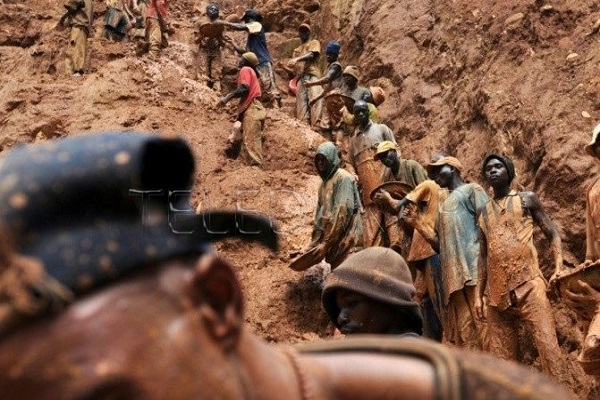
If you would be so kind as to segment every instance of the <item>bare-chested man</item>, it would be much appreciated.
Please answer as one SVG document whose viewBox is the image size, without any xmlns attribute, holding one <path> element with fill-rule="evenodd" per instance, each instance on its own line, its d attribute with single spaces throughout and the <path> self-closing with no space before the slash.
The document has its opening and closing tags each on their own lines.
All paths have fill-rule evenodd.
<svg viewBox="0 0 600 400">
<path fill-rule="evenodd" d="M 557 228 L 548 217 L 535 193 L 518 191 L 510 188 L 516 173 L 512 160 L 500 155 L 492 154 L 485 158 L 482 167 L 482 173 L 494 192 L 493 198 L 489 200 L 479 216 L 479 224 L 482 234 L 480 241 L 478 291 L 474 307 L 480 319 L 487 317 L 489 338 L 489 351 L 502 358 L 517 360 L 518 326 L 524 324 L 531 333 L 538 351 L 543 370 L 558 380 L 566 379 L 562 354 L 558 345 L 552 307 L 546 295 L 547 283 L 539 267 L 537 252 L 533 242 L 533 229 L 536 224 L 551 243 L 554 267 L 553 281 L 562 269 L 562 256 L 561 241 Z M 489 304 L 487 308 L 484 302 L 486 293 Z"/>
</svg>

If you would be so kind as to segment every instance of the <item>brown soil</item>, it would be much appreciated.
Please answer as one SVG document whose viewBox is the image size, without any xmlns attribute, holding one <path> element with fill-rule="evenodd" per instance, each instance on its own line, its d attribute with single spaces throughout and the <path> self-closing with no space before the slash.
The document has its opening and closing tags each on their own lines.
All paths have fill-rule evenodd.
<svg viewBox="0 0 600 400">
<path fill-rule="evenodd" d="M 264 12 L 270 47 L 275 60 L 288 58 L 295 42 L 295 26 L 309 19 L 323 45 L 332 38 L 343 43 L 342 63 L 360 65 L 364 84 L 383 86 L 388 96 L 379 113 L 395 132 L 405 157 L 426 163 L 433 152 L 444 152 L 461 158 L 468 178 L 479 182 L 479 164 L 487 152 L 500 151 L 514 158 L 522 187 L 536 191 L 562 234 L 566 264 L 577 265 L 585 253 L 584 192 L 597 172 L 595 163 L 581 151 L 600 115 L 599 33 L 589 34 L 600 15 L 600 5 L 590 0 L 558 2 L 506 0 L 498 1 L 358 0 L 322 1 L 259 0 L 252 3 Z M 288 97 L 282 110 L 269 110 L 266 133 L 264 171 L 224 157 L 224 146 L 231 127 L 233 104 L 225 110 L 216 106 L 218 95 L 196 78 L 192 20 L 201 16 L 205 5 L 189 0 L 172 0 L 171 19 L 176 30 L 159 63 L 137 56 L 137 43 L 114 44 L 100 38 L 104 2 L 95 0 L 96 32 L 90 42 L 89 73 L 80 79 L 64 75 L 64 52 L 69 31 L 55 28 L 62 11 L 60 2 L 48 0 L 4 0 L 0 10 L 0 145 L 4 149 L 23 143 L 83 133 L 109 130 L 151 132 L 182 136 L 190 142 L 198 159 L 196 203 L 200 208 L 242 208 L 270 215 L 282 232 L 282 250 L 277 254 L 232 240 L 216 249 L 238 269 L 247 297 L 246 321 L 255 332 L 270 341 L 301 341 L 329 335 L 332 330 L 318 300 L 324 268 L 316 267 L 303 274 L 288 270 L 289 253 L 308 244 L 319 179 L 312 166 L 312 154 L 321 137 L 290 117 L 293 99 Z M 553 297 L 561 347 L 574 375 L 571 385 L 582 398 L 598 398 L 600 389 L 574 362 L 581 340 L 576 317 Z M 231 0 L 221 1 L 223 16 L 241 14 L 248 4 Z M 530 336 L 524 333 L 523 362 L 538 365 Z M 236 57 L 228 52 L 226 60 L 226 90 L 233 88 Z M 541 251 L 545 274 L 550 275 L 549 253 Z M 547 250 L 548 242 L 539 238 L 538 248 Z M 285 92 L 285 79 L 280 76 L 279 87 Z M 242 44 L 244 34 L 231 34 Z"/>
</svg>

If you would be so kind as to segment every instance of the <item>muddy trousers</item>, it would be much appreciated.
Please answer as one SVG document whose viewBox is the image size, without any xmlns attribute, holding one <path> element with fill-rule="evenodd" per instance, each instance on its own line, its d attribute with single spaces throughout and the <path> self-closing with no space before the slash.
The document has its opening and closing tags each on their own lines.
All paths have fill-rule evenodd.
<svg viewBox="0 0 600 400">
<path fill-rule="evenodd" d="M 489 345 L 487 324 L 478 318 L 473 307 L 476 293 L 476 286 L 465 286 L 463 289 L 456 291 L 450 295 L 447 311 L 447 330 L 444 334 L 447 341 L 454 345 L 471 350 L 481 350 L 486 351 Z"/>
<path fill-rule="evenodd" d="M 311 127 L 317 126 L 322 112 L 322 99 L 318 100 L 311 107 L 310 102 L 322 94 L 323 90 L 322 86 L 313 86 L 308 88 L 304 86 L 304 82 L 317 80 L 318 78 L 312 75 L 303 75 L 298 81 L 298 85 L 296 97 L 296 118 L 311 125 Z"/>
<path fill-rule="evenodd" d="M 209 85 L 216 91 L 220 92 L 222 88 L 221 86 L 222 72 L 223 67 L 222 54 L 221 50 L 212 50 L 200 49 L 199 56 L 200 60 L 199 61 L 200 72 L 208 77 Z"/>
<path fill-rule="evenodd" d="M 263 133 L 266 116 L 266 110 L 258 99 L 254 99 L 241 118 L 242 124 L 242 142 L 241 153 L 244 160 L 248 165 L 253 165 L 262 166 L 263 160 Z"/>
<path fill-rule="evenodd" d="M 538 351 L 543 370 L 550 375 L 560 379 L 565 373 L 562 354 L 557 341 L 555 324 L 551 305 L 546 295 L 546 284 L 543 279 L 538 277 L 519 286 L 512 297 L 513 304 L 507 309 L 501 312 L 497 307 L 489 306 L 487 314 L 490 343 L 489 351 L 493 354 L 504 359 L 517 360 L 518 326 L 524 323 L 532 335 Z"/>
<path fill-rule="evenodd" d="M 87 47 L 87 28 L 80 26 L 72 26 L 70 36 L 69 46 L 66 53 L 65 68 L 67 74 L 79 73 L 83 73 L 85 67 Z"/>
<path fill-rule="evenodd" d="M 259 64 L 256 68 L 258 72 L 261 85 L 261 89 L 263 96 L 263 101 L 265 104 L 272 105 L 279 107 L 281 102 L 281 94 L 276 86 L 275 76 L 273 68 L 272 63 L 267 61 Z"/>
<path fill-rule="evenodd" d="M 146 33 L 149 46 L 149 53 L 150 57 L 154 58 L 158 58 L 160 56 L 162 45 L 162 32 L 159 20 L 155 18 L 146 18 Z"/>
<path fill-rule="evenodd" d="M 373 203 L 364 206 L 363 221 L 363 240 L 365 247 L 379 246 L 386 247 L 390 247 L 400 254 L 404 237 L 399 225 L 397 216 L 384 213 Z"/>
</svg>

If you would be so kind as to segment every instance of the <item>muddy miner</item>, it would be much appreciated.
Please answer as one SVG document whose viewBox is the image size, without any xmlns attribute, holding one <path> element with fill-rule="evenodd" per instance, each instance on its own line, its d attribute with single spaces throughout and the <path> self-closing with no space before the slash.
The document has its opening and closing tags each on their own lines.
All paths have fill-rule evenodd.
<svg viewBox="0 0 600 400">
<path fill-rule="evenodd" d="M 0 0 L 0 399 L 382 399 L 600 399 L 598 195 L 600 116 L 600 8 L 592 0 L 551 1 L 300 0 L 210 1 L 174 0 Z M 301 268 L 293 268 L 298 252 L 309 244 L 316 220 L 326 228 L 343 222 L 340 232 L 355 232 L 352 219 L 341 219 L 343 202 L 319 200 L 323 184 L 337 194 L 337 180 L 324 180 L 314 162 L 322 143 L 355 194 L 351 209 L 370 232 L 386 232 L 389 227 L 405 226 L 401 247 L 386 233 L 381 241 L 329 246 L 339 257 L 316 257 Z M 425 168 L 436 153 L 454 161 L 461 185 L 444 166 L 427 171 L 451 179 L 425 180 L 412 193 L 392 199 L 385 216 L 373 206 L 371 193 L 393 170 L 374 154 L 385 138 L 402 156 Z M 240 118 L 239 101 L 219 101 L 230 93 L 246 93 L 238 65 L 243 54 L 256 96 L 250 96 L 255 107 L 264 110 L 259 136 L 242 131 L 239 158 L 227 153 L 228 138 Z M 342 71 L 337 92 L 320 98 L 329 115 L 358 114 L 356 126 L 318 124 L 320 104 L 305 104 L 306 115 L 297 115 L 297 100 L 323 89 L 320 85 L 293 87 L 289 69 L 306 82 L 327 78 L 335 54 L 335 77 Z M 197 34 L 224 35 L 219 61 L 204 73 Z M 431 336 L 426 308 L 415 306 L 410 318 L 396 303 L 419 305 L 426 293 L 442 327 Z M 353 296 L 331 299 L 322 292 L 333 281 Z M 386 126 L 384 139 L 363 140 L 367 127 Z M 218 7 L 218 20 L 206 27 L 208 4 Z M 364 158 L 347 154 L 352 143 L 363 143 Z M 409 226 L 423 218 L 429 237 Z M 127 25 L 114 16 L 115 5 L 127 15 Z M 469 238 L 462 234 L 464 226 L 447 221 L 469 221 Z M 347 97 L 356 84 L 366 96 Z M 260 163 L 245 155 L 260 150 Z M 343 306 L 337 313 L 328 313 L 334 303 Z M 498 179 L 502 168 L 513 172 Z M 118 42 L 110 29 L 118 26 Z"/>
</svg>

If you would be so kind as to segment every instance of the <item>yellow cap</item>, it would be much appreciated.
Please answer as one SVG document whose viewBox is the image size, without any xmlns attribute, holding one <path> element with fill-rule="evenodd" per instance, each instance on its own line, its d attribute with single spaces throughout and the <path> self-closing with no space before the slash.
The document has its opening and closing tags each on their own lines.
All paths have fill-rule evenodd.
<svg viewBox="0 0 600 400">
<path fill-rule="evenodd" d="M 349 65 L 344 69 L 343 74 L 349 75 L 354 77 L 357 81 L 360 80 L 360 76 L 358 67 L 351 65 Z"/>
<path fill-rule="evenodd" d="M 427 171 L 430 172 L 433 168 L 446 165 L 449 165 L 455 168 L 459 173 L 463 170 L 463 166 L 462 165 L 458 159 L 454 157 L 446 156 L 448 157 L 443 157 L 438 160 L 438 161 L 430 163 L 427 167 Z"/>
<path fill-rule="evenodd" d="M 256 67 L 259 63 L 259 61 L 255 53 L 251 52 L 247 52 L 243 54 L 242 57 L 249 62 L 252 66 Z"/>
<path fill-rule="evenodd" d="M 379 159 L 379 155 L 386 152 L 390 150 L 396 150 L 396 144 L 390 141 L 382 141 L 377 147 L 376 153 L 373 159 L 377 160 Z"/>
</svg>

